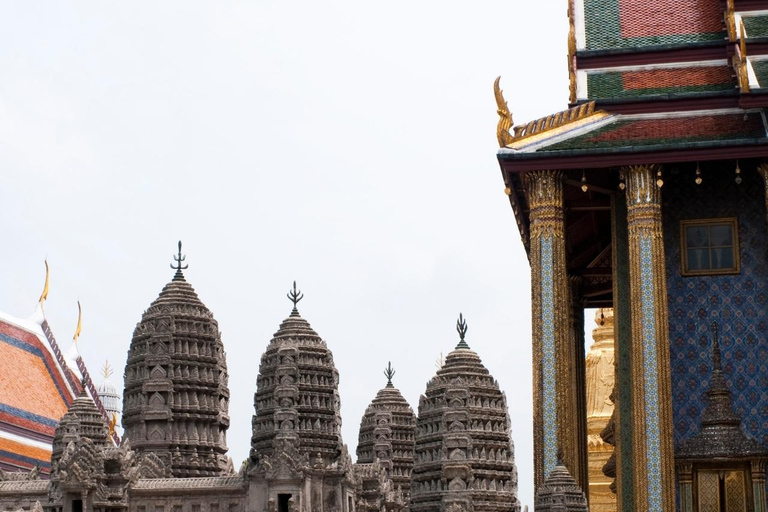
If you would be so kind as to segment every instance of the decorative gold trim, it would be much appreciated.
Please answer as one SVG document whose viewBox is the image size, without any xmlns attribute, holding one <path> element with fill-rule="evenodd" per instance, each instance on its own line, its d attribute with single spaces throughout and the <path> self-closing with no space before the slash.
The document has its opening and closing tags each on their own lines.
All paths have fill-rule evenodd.
<svg viewBox="0 0 768 512">
<path fill-rule="evenodd" d="M 45 262 L 46 274 L 44 288 L 39 299 L 39 303 L 42 309 L 43 304 L 47 299 L 49 291 L 49 282 L 50 272 L 49 265 L 46 258 Z"/>
<path fill-rule="evenodd" d="M 736 45 L 736 51 L 733 57 L 733 66 L 738 78 L 739 86 L 742 92 L 746 93 L 750 92 L 750 85 L 749 81 L 747 57 L 746 42 L 746 34 L 743 20 L 741 20 L 739 26 L 739 38 L 738 45 Z"/>
<path fill-rule="evenodd" d="M 500 76 L 494 80 L 494 95 L 496 100 L 499 119 L 497 127 L 497 139 L 500 147 L 504 147 L 512 142 L 514 139 L 510 132 L 513 125 L 513 119 L 507 103 L 503 96 L 503 92 L 500 88 Z"/>
<path fill-rule="evenodd" d="M 730 42 L 734 42 L 738 39 L 735 20 L 735 15 L 734 0 L 727 0 L 726 5 L 726 17 L 725 17 L 728 36 Z"/>
<path fill-rule="evenodd" d="M 688 219 L 680 221 L 680 236 L 681 266 L 681 275 L 686 276 L 719 275 L 733 275 L 740 274 L 740 246 L 738 232 L 738 221 L 736 217 L 728 217 L 726 218 L 696 219 Z M 733 258 L 735 267 L 726 269 L 715 269 L 693 270 L 688 270 L 688 247 L 687 242 L 686 227 L 691 226 L 710 226 L 718 224 L 730 224 L 732 229 L 733 237 Z"/>
<path fill-rule="evenodd" d="M 73 336 L 73 342 L 77 343 L 78 340 L 81 333 L 82 327 L 82 310 L 81 305 L 79 299 L 77 303 L 78 305 L 78 320 L 75 332 Z"/>
</svg>

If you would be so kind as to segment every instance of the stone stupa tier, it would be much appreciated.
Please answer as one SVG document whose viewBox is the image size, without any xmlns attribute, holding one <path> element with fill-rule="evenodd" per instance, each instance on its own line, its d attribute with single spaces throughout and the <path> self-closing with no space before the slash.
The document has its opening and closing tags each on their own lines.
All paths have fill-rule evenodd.
<svg viewBox="0 0 768 512">
<path fill-rule="evenodd" d="M 74 401 L 57 425 L 54 436 L 52 447 L 52 461 L 59 461 L 70 442 L 77 440 L 82 436 L 90 439 L 96 447 L 105 447 L 111 445 L 107 425 L 104 418 L 85 389 L 81 393 Z M 58 469 L 54 464 L 51 472 L 56 473 Z"/>
<path fill-rule="evenodd" d="M 296 306 L 303 295 L 297 291 L 294 282 L 294 290 L 289 296 L 294 303 L 293 311 L 281 324 L 261 358 L 254 402 L 255 413 L 252 420 L 252 444 L 251 456 L 255 463 L 261 456 L 273 456 L 276 440 L 298 443 L 299 452 L 314 461 L 322 460 L 324 464 L 330 464 L 337 461 L 342 451 L 340 401 L 338 390 L 339 374 L 334 364 L 333 356 L 326 343 L 300 315 Z"/>
<path fill-rule="evenodd" d="M 379 391 L 364 413 L 361 423 L 357 448 L 357 464 L 370 464 L 378 461 L 387 471 L 394 485 L 401 488 L 406 498 L 410 493 L 410 479 L 414 461 L 414 449 L 416 425 L 416 418 L 412 409 L 401 393 L 392 383 L 393 370 L 390 364 L 384 374 L 388 377 L 388 384 Z"/>
<path fill-rule="evenodd" d="M 510 424 L 505 396 L 476 353 L 470 349 L 464 338 L 467 328 L 461 315 L 457 326 L 461 339 L 456 349 L 449 354 L 435 376 L 428 382 L 425 394 L 420 397 L 415 447 L 415 459 L 411 484 L 411 512 L 439 512 L 450 510 L 500 512 L 519 511 L 520 506 L 517 497 L 517 472 L 514 460 L 514 450 L 510 436 Z"/>
<path fill-rule="evenodd" d="M 181 248 L 180 242 L 176 270 L 172 281 L 165 286 L 158 297 L 144 313 L 133 334 L 124 375 L 124 406 L 122 420 L 124 435 L 136 452 L 151 452 L 171 466 L 173 477 L 218 476 L 227 468 L 226 432 L 229 426 L 228 406 L 229 396 L 226 358 L 217 322 L 183 275 Z"/>
</svg>

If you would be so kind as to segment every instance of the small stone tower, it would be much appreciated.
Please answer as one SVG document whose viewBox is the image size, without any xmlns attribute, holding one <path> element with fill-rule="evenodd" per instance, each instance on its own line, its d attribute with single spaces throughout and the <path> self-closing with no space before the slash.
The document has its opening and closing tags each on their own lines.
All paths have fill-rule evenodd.
<svg viewBox="0 0 768 512">
<path fill-rule="evenodd" d="M 108 434 L 108 430 L 104 418 L 83 386 L 83 390 L 68 409 L 57 425 L 54 435 L 51 458 L 53 465 L 52 473 L 55 475 L 58 471 L 58 463 L 69 443 L 76 441 L 83 437 L 90 439 L 96 447 L 105 447 L 111 444 Z"/>
<path fill-rule="evenodd" d="M 465 341 L 467 326 L 461 314 L 456 326 L 461 339 L 455 350 L 449 354 L 435 376 L 428 382 L 426 392 L 420 398 L 415 446 L 415 459 L 411 483 L 411 512 L 478 511 L 519 511 L 520 507 L 517 497 L 517 474 L 510 434 L 510 425 L 505 396 L 478 356 Z"/>
<path fill-rule="evenodd" d="M 361 422 L 357 451 L 357 464 L 366 464 L 373 463 L 377 460 L 386 470 L 394 485 L 401 488 L 406 500 L 410 493 L 410 479 L 414 461 L 414 448 L 416 425 L 416 418 L 411 407 L 391 381 L 395 373 L 390 364 L 385 371 L 388 381 L 385 387 L 381 389 L 366 410 Z"/>
<path fill-rule="evenodd" d="M 538 489 L 535 499 L 535 512 L 588 512 L 587 501 L 585 496 L 581 489 L 567 469 L 562 463 L 558 463 L 552 470 L 542 486 Z"/>
<path fill-rule="evenodd" d="M 227 466 L 226 432 L 229 426 L 228 405 L 229 400 L 228 379 L 224 348 L 216 320 L 184 277 L 182 270 L 186 268 L 180 242 L 175 275 L 144 313 L 133 334 L 124 375 L 124 407 L 122 421 L 125 439 L 129 439 L 133 449 L 140 453 L 147 452 L 153 453 L 170 466 L 174 477 L 216 476 L 222 474 Z"/>
</svg>

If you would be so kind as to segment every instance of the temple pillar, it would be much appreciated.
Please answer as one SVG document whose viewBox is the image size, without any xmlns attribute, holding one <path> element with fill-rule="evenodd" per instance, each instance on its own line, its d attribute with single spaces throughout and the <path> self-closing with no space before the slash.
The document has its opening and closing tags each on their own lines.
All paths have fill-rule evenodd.
<svg viewBox="0 0 768 512">
<path fill-rule="evenodd" d="M 768 506 L 766 502 L 766 483 L 765 460 L 758 460 L 760 459 L 751 461 L 751 476 L 753 489 L 754 511 L 757 512 L 764 512 L 768 511 Z"/>
<path fill-rule="evenodd" d="M 668 317 L 661 207 L 661 190 L 656 184 L 657 165 L 625 167 L 627 182 L 626 200 L 627 208 L 631 322 L 631 377 L 632 393 L 631 412 L 633 431 L 632 447 L 635 461 L 634 470 L 634 510 L 659 512 L 675 510 L 674 454 Z"/>
<path fill-rule="evenodd" d="M 563 175 L 561 171 L 544 170 L 527 173 L 522 177 L 530 210 L 530 254 L 532 297 L 532 326 L 535 488 L 540 487 L 558 463 L 558 452 L 562 453 L 562 463 L 572 472 L 577 482 L 582 482 L 578 435 L 579 431 L 576 407 L 578 400 L 575 349 L 572 345 L 571 309 L 569 283 L 566 266 L 563 194 Z"/>
</svg>

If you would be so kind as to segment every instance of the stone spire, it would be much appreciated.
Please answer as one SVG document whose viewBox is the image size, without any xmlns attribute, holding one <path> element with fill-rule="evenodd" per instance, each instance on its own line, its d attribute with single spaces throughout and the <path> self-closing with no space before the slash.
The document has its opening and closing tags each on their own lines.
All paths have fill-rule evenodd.
<svg viewBox="0 0 768 512">
<path fill-rule="evenodd" d="M 276 443 L 284 446 L 286 442 L 297 445 L 300 453 L 319 465 L 320 461 L 325 465 L 338 461 L 342 450 L 340 404 L 338 389 L 339 375 L 334 365 L 333 356 L 326 343 L 299 314 L 297 305 L 303 296 L 294 283 L 293 290 L 287 295 L 294 305 L 291 313 L 281 324 L 261 358 L 254 402 L 255 413 L 252 420 L 253 431 L 251 457 L 254 462 L 265 456 L 274 455 Z"/>
<path fill-rule="evenodd" d="M 384 467 L 395 486 L 401 488 L 406 499 L 410 492 L 410 479 L 414 461 L 414 442 L 416 427 L 416 418 L 412 409 L 400 392 L 391 382 L 395 372 L 389 364 L 385 372 L 388 381 L 385 387 L 381 389 L 367 408 L 361 421 L 357 451 L 357 464 L 370 464 L 377 460 Z"/>
<path fill-rule="evenodd" d="M 144 313 L 133 334 L 125 370 L 123 425 L 125 438 L 129 439 L 133 450 L 153 453 L 170 466 L 174 477 L 216 476 L 226 471 L 226 432 L 229 426 L 228 405 L 229 400 L 228 379 L 225 354 L 217 322 L 183 275 L 182 270 L 186 268 L 180 242 L 174 276 Z"/>
<path fill-rule="evenodd" d="M 565 466 L 560 461 L 552 470 L 542 486 L 538 489 L 535 499 L 535 512 L 588 512 L 587 501 L 584 494 Z"/>
<path fill-rule="evenodd" d="M 492 510 L 519 511 L 520 506 L 517 497 L 517 474 L 510 435 L 509 418 L 505 396 L 476 353 L 470 349 L 464 338 L 468 329 L 461 315 L 457 324 L 461 343 L 447 356 L 443 365 L 427 384 L 425 394 L 420 397 L 415 445 L 415 458 L 411 482 L 411 512 L 441 512 L 445 510 Z"/>
<path fill-rule="evenodd" d="M 704 392 L 708 403 L 702 415 L 700 432 L 680 445 L 676 453 L 676 459 L 697 459 L 702 460 L 749 458 L 768 454 L 766 450 L 755 440 L 747 437 L 740 429 L 741 419 L 733 410 L 731 394 L 727 387 L 722 369 L 721 354 L 718 337 L 718 328 L 715 322 L 713 326 L 713 341 L 712 356 L 713 368 L 708 391 Z"/>
<path fill-rule="evenodd" d="M 108 428 L 103 416 L 96 406 L 93 400 L 87 393 L 84 386 L 82 392 L 73 402 L 59 422 L 55 430 L 53 442 L 51 459 L 54 473 L 58 471 L 58 463 L 69 443 L 85 438 L 90 439 L 96 447 L 105 447 L 111 444 L 108 434 Z"/>
</svg>

